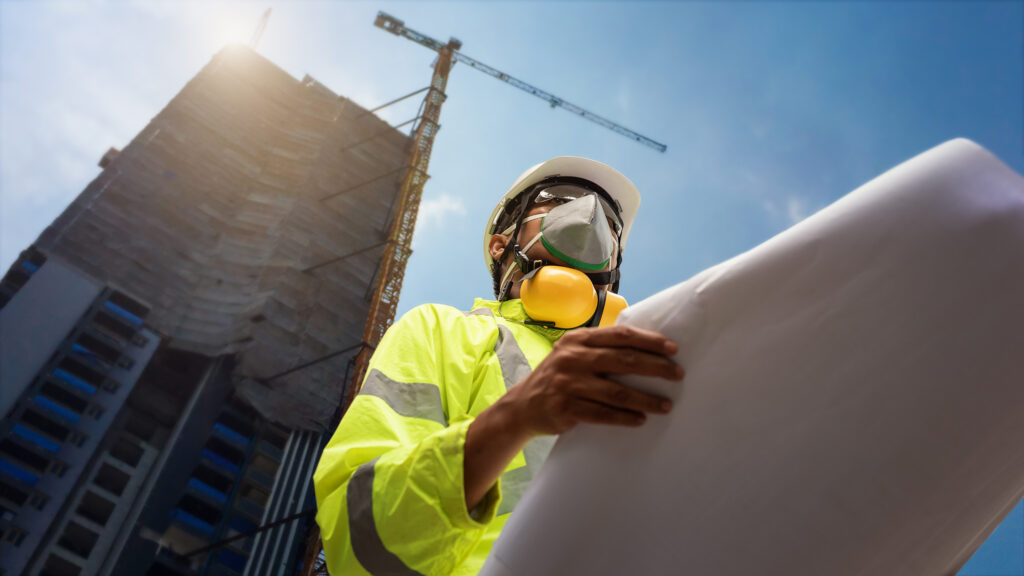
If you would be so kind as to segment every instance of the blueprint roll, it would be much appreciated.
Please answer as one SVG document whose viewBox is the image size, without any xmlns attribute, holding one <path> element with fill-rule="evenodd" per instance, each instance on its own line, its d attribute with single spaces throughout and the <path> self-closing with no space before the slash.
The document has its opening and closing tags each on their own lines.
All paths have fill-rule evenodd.
<svg viewBox="0 0 1024 576">
<path fill-rule="evenodd" d="M 960 138 L 943 144 L 894 168 L 769 241 L 629 308 L 619 322 L 661 331 L 681 344 L 677 359 L 688 371 L 682 384 L 644 378 L 623 379 L 627 384 L 673 398 L 672 414 L 652 417 L 639 429 L 580 426 L 561 438 L 499 539 L 482 573 L 491 576 L 674 574 L 706 576 L 795 575 L 954 575 L 1024 494 L 1024 179 L 980 146 Z"/>
</svg>

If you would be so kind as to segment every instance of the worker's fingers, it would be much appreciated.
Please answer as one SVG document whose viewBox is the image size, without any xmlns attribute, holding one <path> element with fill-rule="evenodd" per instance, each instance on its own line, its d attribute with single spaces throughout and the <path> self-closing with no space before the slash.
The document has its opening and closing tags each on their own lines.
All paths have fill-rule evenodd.
<svg viewBox="0 0 1024 576">
<path fill-rule="evenodd" d="M 573 390 L 574 395 L 618 409 L 641 412 L 668 413 L 671 409 L 671 401 L 665 398 L 639 391 L 605 378 L 595 377 L 578 379 Z"/>
<path fill-rule="evenodd" d="M 595 374 L 632 374 L 663 378 L 671 380 L 681 380 L 684 375 L 683 369 L 671 359 L 663 355 L 630 348 L 592 348 L 580 350 L 574 354 L 579 362 L 579 368 Z"/>
<path fill-rule="evenodd" d="M 579 399 L 569 404 L 568 409 L 572 417 L 580 422 L 608 425 L 629 426 L 634 427 L 642 425 L 646 419 L 645 415 L 639 412 L 615 408 L 604 404 Z"/>
<path fill-rule="evenodd" d="M 677 345 L 669 339 L 657 332 L 624 325 L 578 330 L 578 337 L 584 345 L 594 347 L 628 347 L 660 354 L 673 355 L 678 351 Z"/>
</svg>

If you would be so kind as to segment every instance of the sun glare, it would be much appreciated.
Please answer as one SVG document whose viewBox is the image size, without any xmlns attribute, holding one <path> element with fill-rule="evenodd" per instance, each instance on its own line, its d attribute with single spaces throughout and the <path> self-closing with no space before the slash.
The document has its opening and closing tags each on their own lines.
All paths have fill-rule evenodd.
<svg viewBox="0 0 1024 576">
<path fill-rule="evenodd" d="M 259 12 L 255 12 L 237 4 L 224 4 L 211 9 L 206 20 L 206 29 L 207 37 L 212 39 L 217 45 L 222 46 L 234 44 L 248 44 L 259 22 Z"/>
<path fill-rule="evenodd" d="M 247 43 L 253 31 L 253 25 L 247 19 L 243 20 L 236 18 L 223 18 L 221 24 L 217 29 L 218 38 L 222 44 L 230 44 Z"/>
</svg>

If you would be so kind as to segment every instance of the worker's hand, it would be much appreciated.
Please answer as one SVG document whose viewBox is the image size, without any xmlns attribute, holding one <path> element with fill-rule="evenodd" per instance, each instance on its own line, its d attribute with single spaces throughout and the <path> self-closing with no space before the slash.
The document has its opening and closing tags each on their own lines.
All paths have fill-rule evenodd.
<svg viewBox="0 0 1024 576">
<path fill-rule="evenodd" d="M 581 422 L 639 427 L 644 421 L 646 413 L 666 413 L 672 408 L 669 400 L 635 390 L 608 379 L 609 374 L 633 374 L 682 380 L 683 369 L 667 357 L 677 351 L 677 345 L 658 333 L 626 326 L 612 326 L 569 331 L 556 343 L 551 353 L 524 380 L 513 386 L 495 403 L 478 415 L 468 430 L 465 444 L 464 481 L 467 509 L 474 509 L 508 464 L 531 438 L 539 435 L 563 433 Z"/>
<path fill-rule="evenodd" d="M 609 425 L 638 426 L 644 423 L 646 413 L 667 413 L 672 408 L 669 400 L 632 389 L 607 378 L 612 374 L 632 374 L 680 380 L 684 377 L 684 370 L 668 357 L 677 351 L 677 345 L 659 333 L 627 326 L 611 326 L 598 328 L 573 330 L 565 334 L 555 345 L 552 351 L 526 379 L 511 388 L 495 405 L 495 409 L 505 412 L 516 433 L 532 436 L 563 433 L 581 422 Z"/>
</svg>

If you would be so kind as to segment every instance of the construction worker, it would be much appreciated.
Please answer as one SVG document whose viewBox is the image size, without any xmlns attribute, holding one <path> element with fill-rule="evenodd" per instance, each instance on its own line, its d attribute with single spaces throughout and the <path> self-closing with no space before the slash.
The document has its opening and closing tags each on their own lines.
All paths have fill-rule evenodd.
<svg viewBox="0 0 1024 576">
<path fill-rule="evenodd" d="M 633 390 L 607 378 L 611 374 L 635 374 L 680 380 L 684 371 L 668 357 L 676 352 L 676 345 L 658 333 L 611 324 L 624 302 L 616 293 L 622 252 L 640 201 L 639 192 L 625 176 L 608 166 L 585 158 L 558 157 L 525 171 L 495 208 L 484 235 L 485 259 L 494 280 L 496 302 L 477 299 L 468 313 L 443 305 L 423 305 L 410 310 L 387 331 L 372 357 L 361 389 L 323 453 L 314 477 L 320 529 L 328 567 L 331 574 L 477 574 L 517 502 L 546 456 L 556 437 L 581 422 L 625 426 L 641 426 L 647 413 L 667 413 L 671 408 L 669 400 Z"/>
</svg>

